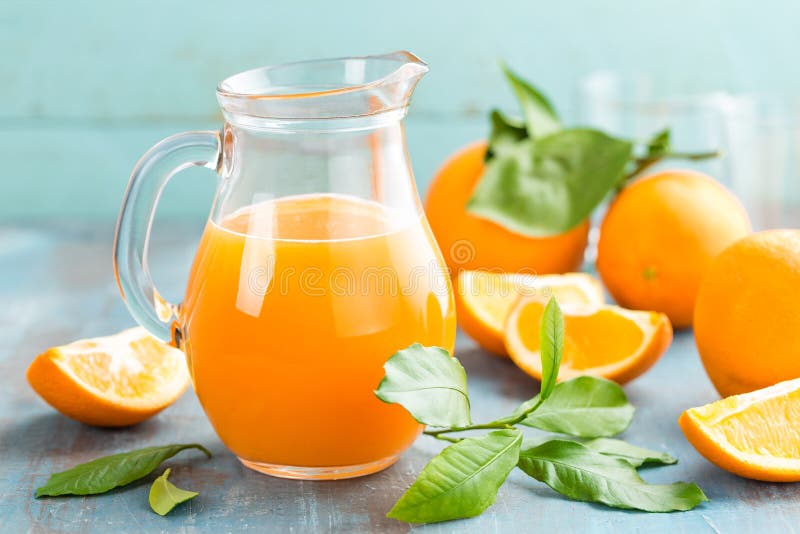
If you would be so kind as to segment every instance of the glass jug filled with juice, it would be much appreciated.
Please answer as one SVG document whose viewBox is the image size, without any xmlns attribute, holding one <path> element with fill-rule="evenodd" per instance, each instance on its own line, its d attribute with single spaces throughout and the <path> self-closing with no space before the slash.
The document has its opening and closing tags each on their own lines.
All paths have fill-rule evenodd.
<svg viewBox="0 0 800 534">
<path fill-rule="evenodd" d="M 132 173 L 117 226 L 114 261 L 119 288 L 134 318 L 155 336 L 184 350 L 197 396 L 220 439 L 247 467 L 276 476 L 305 479 L 344 478 L 368 474 L 390 466 L 421 432 L 421 427 L 402 407 L 381 403 L 373 393 L 383 375 L 383 365 L 392 354 L 415 342 L 454 349 L 455 321 L 450 280 L 421 208 L 408 158 L 403 124 L 412 91 L 428 67 L 411 53 L 399 52 L 386 55 L 302 62 L 261 68 L 235 75 L 221 82 L 216 92 L 226 121 L 221 131 L 186 132 L 166 139 L 147 152 Z M 220 175 L 217 195 L 190 273 L 184 302 L 177 306 L 164 301 L 154 286 L 147 267 L 146 250 L 151 220 L 162 188 L 173 173 L 190 165 L 204 165 Z"/>
</svg>

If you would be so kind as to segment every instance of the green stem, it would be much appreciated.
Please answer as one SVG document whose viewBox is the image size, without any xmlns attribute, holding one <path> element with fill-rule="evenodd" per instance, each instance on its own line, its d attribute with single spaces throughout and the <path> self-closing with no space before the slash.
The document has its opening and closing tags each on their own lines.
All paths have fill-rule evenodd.
<svg viewBox="0 0 800 534">
<path fill-rule="evenodd" d="M 447 428 L 435 430 L 424 430 L 424 434 L 435 438 L 453 442 L 459 441 L 459 439 L 449 438 L 443 434 L 445 434 L 475 430 L 492 429 L 492 430 L 503 429 L 511 429 L 527 417 L 531 413 L 538 409 L 544 401 L 540 396 L 538 401 L 530 408 L 515 417 L 511 418 L 510 417 L 499 419 L 490 423 Z"/>
<path fill-rule="evenodd" d="M 722 156 L 722 152 L 718 150 L 712 150 L 714 151 L 692 153 L 682 152 L 668 152 L 662 156 L 663 158 L 676 159 L 685 159 L 695 161 L 707 159 L 717 158 Z"/>
<path fill-rule="evenodd" d="M 444 435 L 434 435 L 431 437 L 441 440 L 453 443 L 457 443 L 461 441 L 463 439 L 461 438 L 455 438 Z"/>
<path fill-rule="evenodd" d="M 449 433 L 470 431 L 470 430 L 493 429 L 508 429 L 512 428 L 511 425 L 496 420 L 495 422 L 483 424 L 462 426 L 460 427 L 453 427 L 435 430 L 425 430 L 424 434 L 434 437 L 438 437 L 443 434 Z"/>
<path fill-rule="evenodd" d="M 719 157 L 721 156 L 720 151 L 711 151 L 709 152 L 692 153 L 680 152 L 668 152 L 660 156 L 648 158 L 646 157 L 633 159 L 635 166 L 633 170 L 625 176 L 622 182 L 623 186 L 628 181 L 664 159 L 681 159 L 693 161 L 699 161 Z"/>
<path fill-rule="evenodd" d="M 519 423 L 524 420 L 527 416 L 535 411 L 544 403 L 545 399 L 540 398 L 533 406 L 516 417 L 511 419 L 501 419 L 501 421 L 511 426 L 513 426 Z"/>
</svg>

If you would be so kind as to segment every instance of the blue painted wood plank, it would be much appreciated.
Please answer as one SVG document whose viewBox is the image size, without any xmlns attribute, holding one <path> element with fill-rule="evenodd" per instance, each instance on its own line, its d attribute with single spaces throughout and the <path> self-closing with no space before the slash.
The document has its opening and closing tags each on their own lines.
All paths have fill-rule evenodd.
<svg viewBox="0 0 800 534">
<path fill-rule="evenodd" d="M 764 0 L 756 4 L 742 0 L 664 0 L 659 2 L 570 0 L 562 2 L 530 2 L 511 0 L 465 4 L 458 0 L 407 0 L 387 11 L 384 4 L 363 0 L 340 3 L 317 0 L 301 3 L 246 0 L 224 10 L 218 4 L 189 1 L 120 3 L 77 0 L 72 2 L 5 0 L 0 15 L 0 114 L 4 118 L 46 117 L 102 120 L 132 118 L 144 121 L 178 117 L 209 120 L 217 116 L 213 89 L 222 77 L 256 66 L 301 59 L 375 53 L 408 48 L 429 61 L 433 69 L 416 96 L 419 109 L 433 115 L 465 115 L 513 102 L 496 69 L 496 59 L 503 57 L 543 85 L 562 107 L 571 104 L 577 79 L 596 69 L 651 75 L 660 96 L 707 90 L 800 89 L 800 75 L 790 65 L 800 39 L 795 31 L 800 5 L 787 0 Z"/>
<path fill-rule="evenodd" d="M 544 88 L 571 122 L 580 116 L 577 89 L 580 78 L 598 69 L 649 77 L 655 98 L 722 89 L 800 92 L 800 77 L 795 69 L 773 67 L 792 64 L 800 39 L 794 25 L 800 14 L 800 3 L 783 0 L 766 0 L 757 4 L 743 0 L 665 0 L 656 4 L 624 0 L 615 3 L 574 0 L 548 3 L 507 0 L 464 6 L 460 0 L 409 0 L 386 16 L 384 6 L 363 0 L 340 4 L 317 0 L 300 4 L 244 0 L 231 9 L 189 1 L 117 3 L 6 0 L 0 10 L 0 156 L 3 160 L 0 221 L 53 216 L 113 217 L 131 167 L 145 149 L 167 134 L 194 128 L 216 127 L 221 122 L 213 91 L 219 79 L 247 68 L 300 59 L 383 52 L 408 47 L 430 62 L 431 71 L 416 91 L 409 127 L 409 140 L 421 191 L 435 169 L 456 146 L 485 134 L 485 114 L 491 107 L 517 108 L 495 64 L 502 57 Z M 165 207 L 165 216 L 205 213 L 206 193 L 194 187 L 200 180 L 185 178 Z M 760 37 L 767 27 L 770 39 Z"/>
<path fill-rule="evenodd" d="M 56 414 L 32 392 L 23 378 L 26 366 L 39 350 L 77 338 L 110 333 L 132 324 L 118 296 L 109 265 L 111 236 L 108 228 L 72 222 L 55 225 L 0 226 L 0 374 L 4 382 L 0 398 L 0 532 L 230 532 L 476 532 L 698 532 L 791 533 L 800 522 L 800 485 L 749 482 L 722 471 L 702 459 L 684 439 L 675 421 L 682 410 L 717 398 L 700 365 L 690 331 L 679 333 L 668 353 L 650 372 L 625 387 L 637 410 L 636 419 L 623 437 L 636 444 L 673 453 L 681 460 L 677 466 L 643 471 L 647 481 L 696 480 L 712 500 L 690 512 L 670 514 L 627 512 L 567 500 L 520 473 L 513 473 L 486 514 L 473 519 L 415 528 L 384 518 L 385 513 L 439 447 L 437 441 L 421 437 L 394 467 L 370 477 L 338 482 L 301 482 L 275 479 L 244 469 L 216 438 L 191 390 L 175 405 L 144 424 L 125 430 L 100 430 L 81 425 Z M 187 453 L 169 461 L 176 484 L 202 492 L 200 496 L 166 517 L 157 516 L 147 508 L 147 482 L 102 496 L 34 500 L 33 492 L 52 472 L 101 455 L 152 444 L 199 440 L 215 452 L 211 460 Z M 475 420 L 489 420 L 506 413 L 537 392 L 537 384 L 508 361 L 489 356 L 460 335 L 456 351 L 468 371 Z M 201 225 L 173 225 L 155 229 L 152 262 L 157 282 L 171 298 L 179 298 Z"/>
<path fill-rule="evenodd" d="M 0 195 L 0 221 L 49 217 L 85 217 L 98 219 L 110 226 L 117 215 L 130 172 L 143 153 L 159 140 L 171 134 L 190 129 L 219 128 L 220 122 L 178 121 L 161 125 L 138 125 L 108 128 L 102 125 L 53 127 L 32 125 L 11 129 L 0 128 L 0 148 L 9 155 L 0 171 L 3 191 Z M 435 171 L 456 148 L 486 135 L 489 122 L 483 118 L 463 119 L 442 122 L 414 115 L 407 120 L 408 143 L 419 189 L 424 192 Z M 215 175 L 210 170 L 194 168 L 182 172 L 171 181 L 159 207 L 159 215 L 169 218 L 185 216 L 202 217 L 208 213 L 216 184 Z"/>
</svg>

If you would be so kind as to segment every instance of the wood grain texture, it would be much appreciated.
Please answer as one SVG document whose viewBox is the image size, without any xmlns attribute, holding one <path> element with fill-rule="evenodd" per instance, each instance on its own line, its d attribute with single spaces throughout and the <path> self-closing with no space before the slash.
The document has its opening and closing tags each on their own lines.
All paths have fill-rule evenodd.
<svg viewBox="0 0 800 534">
<path fill-rule="evenodd" d="M 150 147 L 165 137 L 186 130 L 219 128 L 222 122 L 173 121 L 166 124 L 78 125 L 66 123 L 54 128 L 48 121 L 34 121 L 9 129 L 4 129 L 0 118 L 0 155 L 8 153 L 0 178 L 3 190 L 0 194 L 0 222 L 39 219 L 55 216 L 61 218 L 71 217 L 94 218 L 111 226 L 118 212 L 130 173 L 138 160 Z M 446 121 L 421 117 L 409 117 L 406 122 L 408 144 L 419 190 L 425 191 L 435 171 L 453 151 L 467 143 L 486 136 L 486 122 L 483 118 L 457 119 Z M 216 175 L 208 169 L 191 168 L 177 174 L 168 184 L 158 210 L 163 216 L 175 218 L 191 215 L 203 218 L 210 210 L 216 183 Z"/>
<path fill-rule="evenodd" d="M 99 3 L 89 0 L 60 1 L 6 0 L 0 16 L 0 49 L 14 52 L 0 56 L 0 118 L 60 118 L 80 121 L 159 120 L 167 118 L 216 119 L 218 115 L 213 89 L 223 77 L 257 66 L 312 58 L 362 55 L 408 48 L 430 63 L 432 70 L 417 94 L 418 112 L 443 117 L 468 114 L 514 103 L 512 95 L 503 86 L 496 60 L 504 58 L 537 80 L 562 107 L 571 104 L 577 78 L 597 68 L 653 74 L 657 92 L 663 96 L 718 89 L 800 88 L 800 77 L 791 69 L 776 69 L 763 58 L 792 60 L 790 46 L 798 42 L 793 22 L 800 12 L 800 5 L 784 0 L 763 0 L 756 6 L 745 0 L 663 0 L 659 2 L 568 0 L 560 2 L 528 2 L 517 0 L 465 4 L 458 0 L 406 0 L 387 12 L 386 5 L 368 0 L 352 0 L 342 4 L 313 0 L 303 3 L 242 0 L 228 7 L 188 0 Z M 769 27 L 769 39 L 757 39 Z"/>
<path fill-rule="evenodd" d="M 27 365 L 40 350 L 81 337 L 109 334 L 132 324 L 115 288 L 110 265 L 111 227 L 66 223 L 45 225 L 0 227 L 0 464 L 0 532 L 113 532 L 118 533 L 175 532 L 475 532 L 479 533 L 512 532 L 794 532 L 800 522 L 800 486 L 762 483 L 739 479 L 704 461 L 685 441 L 675 421 L 683 409 L 715 400 L 716 395 L 701 368 L 690 333 L 680 333 L 668 353 L 650 372 L 625 388 L 638 410 L 633 425 L 623 436 L 632 443 L 674 454 L 680 461 L 677 466 L 643 471 L 647 481 L 696 480 L 712 500 L 688 513 L 650 514 L 612 510 L 599 506 L 569 501 L 520 473 L 513 473 L 500 492 L 497 502 L 482 517 L 418 528 L 387 519 L 383 516 L 441 445 L 422 436 L 394 467 L 370 477 L 339 482 L 304 482 L 275 479 L 244 469 L 216 438 L 191 390 L 174 405 L 152 420 L 127 430 L 100 430 L 76 423 L 57 414 L 36 396 L 23 378 Z M 189 452 L 167 461 L 175 485 L 202 493 L 164 518 L 149 511 L 146 494 L 154 474 L 143 482 L 102 496 L 34 500 L 33 491 L 54 472 L 102 455 L 154 444 L 195 441 L 205 444 L 215 453 L 211 460 Z M 482 352 L 463 336 L 458 339 L 457 352 L 468 373 L 475 420 L 488 420 L 504 414 L 537 392 L 538 385 L 508 362 Z M 151 258 L 155 279 L 169 298 L 179 299 L 202 223 L 175 225 L 157 224 Z"/>
<path fill-rule="evenodd" d="M 580 78 L 599 70 L 649 78 L 655 99 L 713 90 L 798 92 L 800 77 L 793 66 L 800 39 L 796 28 L 800 4 L 789 0 L 662 0 L 658 2 L 571 0 L 556 2 L 501 0 L 464 4 L 463 0 L 406 0 L 389 8 L 372 0 L 284 2 L 242 0 L 231 6 L 187 0 L 127 2 L 4 0 L 0 9 L 0 179 L 0 221 L 79 215 L 112 220 L 131 169 L 144 151 L 166 135 L 185 130 L 219 126 L 221 119 L 213 92 L 218 81 L 231 74 L 257 66 L 313 58 L 380 53 L 409 48 L 430 63 L 431 71 L 416 91 L 407 130 L 419 189 L 423 192 L 437 166 L 460 144 L 486 135 L 486 112 L 494 106 L 516 111 L 516 105 L 496 66 L 501 57 L 543 88 L 570 122 L 581 117 L 577 95 Z M 165 215 L 206 214 L 206 202 L 186 186 L 179 202 L 165 202 Z"/>
</svg>

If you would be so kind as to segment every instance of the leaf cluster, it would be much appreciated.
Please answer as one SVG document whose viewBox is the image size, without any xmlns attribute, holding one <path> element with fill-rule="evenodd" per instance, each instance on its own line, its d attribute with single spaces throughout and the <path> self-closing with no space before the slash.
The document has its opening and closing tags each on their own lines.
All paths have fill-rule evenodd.
<svg viewBox="0 0 800 534">
<path fill-rule="evenodd" d="M 387 515 L 392 518 L 411 523 L 429 523 L 476 516 L 486 510 L 495 500 L 499 489 L 515 467 L 567 497 L 576 500 L 601 503 L 611 507 L 657 512 L 689 510 L 707 499 L 701 489 L 693 483 L 647 484 L 636 471 L 640 466 L 674 464 L 678 460 L 665 453 L 641 448 L 611 437 L 623 432 L 631 423 L 635 410 L 618 384 L 601 378 L 582 376 L 560 383 L 556 381 L 563 351 L 564 335 L 563 317 L 556 300 L 551 298 L 543 314 L 540 327 L 540 342 L 543 374 L 540 393 L 522 404 L 508 416 L 483 424 L 472 424 L 466 374 L 460 363 L 443 349 L 415 344 L 395 354 L 385 365 L 385 375 L 375 394 L 384 402 L 401 404 L 418 422 L 428 425 L 424 434 L 453 443 L 429 462 Z M 537 443 L 525 441 L 520 427 L 528 427 L 563 435 Z M 462 432 L 488 430 L 481 436 L 458 437 Z"/>
<path fill-rule="evenodd" d="M 539 237 L 563 233 L 582 223 L 607 196 L 623 186 L 625 182 L 666 158 L 700 160 L 718 156 L 717 152 L 679 153 L 672 150 L 669 130 L 658 131 L 636 154 L 634 142 L 590 128 L 565 127 L 561 122 L 553 105 L 542 92 L 503 65 L 503 72 L 519 103 L 523 114 L 522 120 L 510 117 L 495 109 L 490 114 L 491 129 L 485 169 L 467 204 L 467 209 L 478 216 L 491 220 L 521 234 Z"/>
</svg>

